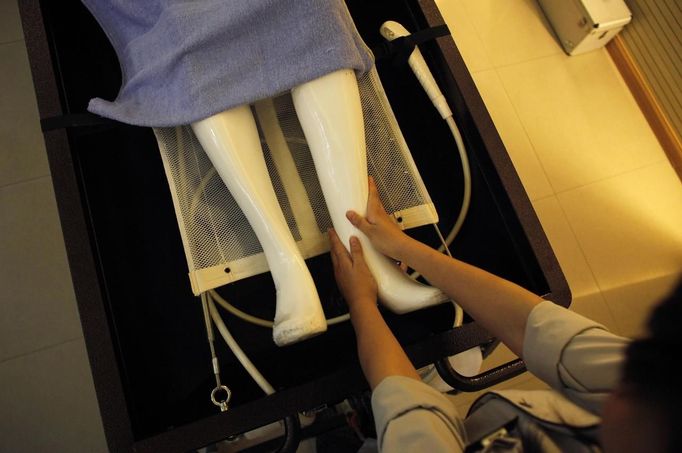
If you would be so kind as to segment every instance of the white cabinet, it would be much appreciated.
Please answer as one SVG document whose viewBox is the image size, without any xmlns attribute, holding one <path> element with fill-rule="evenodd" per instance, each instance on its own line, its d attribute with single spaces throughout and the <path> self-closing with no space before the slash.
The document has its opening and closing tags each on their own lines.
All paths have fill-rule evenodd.
<svg viewBox="0 0 682 453">
<path fill-rule="evenodd" d="M 631 21 L 632 14 L 623 0 L 538 0 L 544 12 L 552 26 L 564 49 L 570 55 L 575 55 L 602 47 L 616 35 L 625 25 Z"/>
</svg>

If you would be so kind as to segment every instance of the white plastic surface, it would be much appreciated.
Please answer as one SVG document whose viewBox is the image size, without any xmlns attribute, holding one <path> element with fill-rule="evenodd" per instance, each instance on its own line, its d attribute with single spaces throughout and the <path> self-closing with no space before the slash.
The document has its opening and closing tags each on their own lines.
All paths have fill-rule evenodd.
<svg viewBox="0 0 682 453">
<path fill-rule="evenodd" d="M 588 16 L 592 23 L 600 28 L 609 28 L 615 25 L 620 26 L 630 21 L 632 14 L 626 3 L 622 0 L 573 0 L 580 4 Z"/>
<path fill-rule="evenodd" d="M 379 297 L 386 306 L 397 313 L 404 313 L 445 301 L 446 297 L 440 290 L 413 281 L 388 258 L 377 252 L 366 237 L 351 225 L 344 215 L 349 209 L 365 215 L 368 195 L 367 167 L 363 118 L 356 78 L 352 70 L 339 70 L 295 88 L 292 92 L 295 108 L 310 148 L 325 200 L 335 229 L 343 243 L 348 247 L 350 235 L 360 238 L 367 263 L 377 282 L 379 289 Z"/>
<path fill-rule="evenodd" d="M 187 261 L 192 290 L 195 295 L 256 275 L 270 271 L 265 254 L 249 222 L 217 172 L 189 124 L 181 127 L 154 129 L 173 201 Z M 257 124 L 266 165 L 279 203 L 293 237 L 304 259 L 320 255 L 329 251 L 327 229 L 333 225 L 329 215 L 312 157 L 289 92 L 276 97 L 256 102 L 251 108 Z M 368 171 L 374 178 L 381 198 L 390 215 L 401 219 L 400 228 L 407 229 L 438 222 L 438 216 L 394 116 L 376 70 L 372 70 L 358 77 L 365 129 Z M 253 303 L 271 303 L 267 300 Z"/>
<path fill-rule="evenodd" d="M 539 0 L 539 4 L 542 8 L 565 51 L 570 55 L 575 55 L 587 52 L 605 46 L 631 19 L 631 14 L 626 4 L 621 0 Z"/>
<path fill-rule="evenodd" d="M 445 98 L 434 79 L 418 47 L 415 47 L 408 59 L 408 63 L 425 91 L 443 119 L 453 116 Z M 410 36 L 410 33 L 400 23 L 393 21 L 386 21 L 381 25 L 380 32 L 384 38 L 390 41 L 400 37 Z"/>
<path fill-rule="evenodd" d="M 262 246 L 277 290 L 276 312 L 272 337 L 277 345 L 289 344 L 326 331 L 326 321 L 313 280 L 291 234 L 273 189 L 263 155 L 255 122 L 249 106 L 240 106 L 192 124 L 193 130 L 221 178 L 244 213 Z"/>
</svg>

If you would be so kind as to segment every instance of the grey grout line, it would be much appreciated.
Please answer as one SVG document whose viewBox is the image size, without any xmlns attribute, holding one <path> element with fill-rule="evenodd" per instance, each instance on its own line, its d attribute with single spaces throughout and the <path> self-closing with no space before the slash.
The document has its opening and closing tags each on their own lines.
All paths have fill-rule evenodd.
<svg viewBox="0 0 682 453">
<path fill-rule="evenodd" d="M 535 210 L 535 203 L 541 202 L 551 198 L 556 198 L 556 194 L 548 194 L 550 195 L 545 195 L 535 198 L 530 198 L 529 196 L 529 199 Z"/>
<path fill-rule="evenodd" d="M 22 38 L 17 38 L 19 39 L 8 41 L 0 42 L 0 46 L 7 45 L 9 45 L 19 43 L 24 41 L 24 39 Z"/>
<path fill-rule="evenodd" d="M 615 324 L 616 329 L 618 330 L 617 334 L 620 334 L 620 327 L 617 318 L 608 304 L 603 293 L 602 285 L 600 285 L 597 275 L 587 255 L 585 246 L 581 242 L 576 232 L 570 217 L 567 213 L 565 208 L 557 195 L 557 202 L 560 210 L 564 216 L 568 227 L 575 240 L 578 250 L 584 261 L 586 270 L 592 278 L 594 282 L 602 300 L 606 306 L 607 310 Z"/>
<path fill-rule="evenodd" d="M 494 64 L 494 67 L 491 69 L 502 69 L 527 63 L 532 62 L 539 61 L 537 60 L 547 59 L 559 56 L 559 57 L 564 56 L 569 56 L 563 52 L 559 51 L 554 53 L 539 56 L 535 56 L 530 58 L 519 61 L 500 64 Z"/>
<path fill-rule="evenodd" d="M 634 168 L 627 169 L 612 175 L 605 176 L 578 186 L 572 187 L 565 189 L 557 190 L 549 174 L 546 169 L 541 156 L 537 150 L 531 136 L 527 131 L 526 126 L 519 113 L 516 105 L 512 100 L 508 92 L 502 76 L 497 69 L 525 63 L 521 62 L 507 65 L 497 66 L 494 69 L 497 76 L 500 81 L 505 94 L 510 102 L 528 140 L 532 148 L 538 162 L 555 196 L 567 192 L 593 184 L 604 181 L 614 177 L 619 176 L 663 162 L 666 159 L 664 154 L 653 161 Z M 549 58 L 557 54 L 543 57 L 534 58 L 526 61 L 532 61 L 545 58 Z M 537 199 L 543 199 L 548 196 L 544 196 Z M 612 62 L 611 58 L 607 59 Z M 627 91 L 631 94 L 630 90 Z M 642 110 L 638 108 L 636 110 Z"/>
<path fill-rule="evenodd" d="M 33 177 L 19 181 L 14 182 L 6 184 L 0 185 L 0 190 L 7 189 L 5 188 L 10 188 L 23 184 L 27 184 L 33 182 L 35 182 L 42 179 L 48 178 L 51 183 L 52 178 L 50 173 Z"/>
<path fill-rule="evenodd" d="M 590 182 L 573 187 L 561 190 L 555 193 L 558 199 L 558 196 L 570 192 L 588 187 L 596 184 L 605 182 L 614 178 L 620 177 L 641 170 L 651 167 L 663 164 L 666 162 L 665 156 L 661 157 L 661 158 L 643 165 L 616 173 L 612 175 L 606 176 Z"/>
<path fill-rule="evenodd" d="M 57 343 L 19 354 L 5 358 L 0 360 L 0 367 L 4 364 L 11 361 L 28 356 L 34 354 L 46 351 L 63 345 L 81 340 L 84 338 L 82 334 L 80 336 L 61 341 Z"/>
<path fill-rule="evenodd" d="M 557 191 L 548 171 L 547 170 L 542 158 L 527 128 L 527 126 L 519 112 L 516 104 L 513 100 L 510 94 L 504 79 L 500 73 L 497 67 L 494 68 L 495 75 L 500 84 L 506 98 L 509 103 L 525 137 L 530 145 L 533 154 L 547 182 L 552 193 L 551 195 L 556 195 Z"/>
</svg>

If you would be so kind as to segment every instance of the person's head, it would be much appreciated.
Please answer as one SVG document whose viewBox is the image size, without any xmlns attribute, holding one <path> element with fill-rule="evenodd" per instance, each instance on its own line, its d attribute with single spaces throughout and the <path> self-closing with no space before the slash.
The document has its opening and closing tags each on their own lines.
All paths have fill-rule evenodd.
<svg viewBox="0 0 682 453">
<path fill-rule="evenodd" d="M 682 380 L 676 369 L 678 360 L 682 358 L 682 281 L 672 294 L 654 309 L 648 321 L 648 332 L 643 338 L 634 340 L 628 347 L 621 382 L 618 388 L 610 397 L 604 407 L 602 425 L 602 446 L 606 452 L 662 452 L 669 453 L 682 451 Z"/>
</svg>

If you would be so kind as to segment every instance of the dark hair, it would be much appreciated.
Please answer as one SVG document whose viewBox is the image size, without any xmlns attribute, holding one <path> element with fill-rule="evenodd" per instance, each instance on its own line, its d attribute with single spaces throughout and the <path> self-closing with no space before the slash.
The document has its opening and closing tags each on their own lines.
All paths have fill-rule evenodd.
<svg viewBox="0 0 682 453">
<path fill-rule="evenodd" d="M 627 348 L 622 380 L 630 396 L 659 415 L 664 424 L 663 429 L 667 435 L 665 452 L 682 452 L 682 426 L 679 422 L 682 418 L 682 391 L 680 375 L 675 370 L 678 361 L 682 356 L 682 280 L 675 290 L 653 310 L 648 320 L 648 331 L 645 337 L 633 341 Z"/>
</svg>

